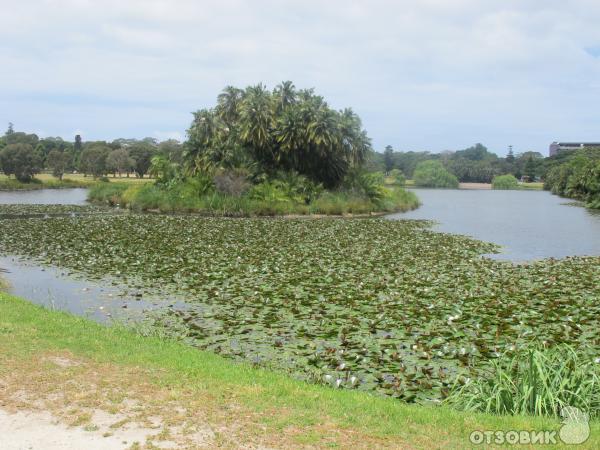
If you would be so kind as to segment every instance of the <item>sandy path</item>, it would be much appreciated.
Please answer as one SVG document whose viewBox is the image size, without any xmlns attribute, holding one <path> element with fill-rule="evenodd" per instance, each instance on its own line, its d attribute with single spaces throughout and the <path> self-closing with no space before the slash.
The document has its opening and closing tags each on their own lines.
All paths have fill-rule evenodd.
<svg viewBox="0 0 600 450">
<path fill-rule="evenodd" d="M 135 440 L 124 441 L 122 436 L 113 435 L 104 437 L 97 432 L 86 431 L 81 428 L 71 427 L 58 423 L 49 412 L 17 412 L 13 414 L 0 410 L 0 449 L 5 450 L 68 450 L 76 449 L 97 450 L 121 450 L 129 447 L 136 441 L 145 442 L 145 436 L 139 432 L 137 436 L 130 436 Z"/>
<path fill-rule="evenodd" d="M 483 183 L 460 183 L 459 186 L 460 189 L 475 190 L 488 190 L 492 189 L 491 184 Z"/>
</svg>

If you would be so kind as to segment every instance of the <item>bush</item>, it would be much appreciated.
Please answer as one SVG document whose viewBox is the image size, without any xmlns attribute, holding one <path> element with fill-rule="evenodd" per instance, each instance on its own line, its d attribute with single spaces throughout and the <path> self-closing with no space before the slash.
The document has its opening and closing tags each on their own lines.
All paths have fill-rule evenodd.
<svg viewBox="0 0 600 450">
<path fill-rule="evenodd" d="M 253 200 L 272 202 L 291 202 L 291 199 L 288 194 L 289 186 L 278 180 L 271 181 L 264 181 L 252 187 L 248 193 L 248 197 Z"/>
<path fill-rule="evenodd" d="M 121 198 L 123 194 L 130 186 L 124 183 L 99 183 L 91 186 L 88 196 L 89 201 L 104 203 L 113 206 L 119 204 L 122 202 Z"/>
<path fill-rule="evenodd" d="M 492 189 L 501 190 L 510 190 L 519 188 L 518 181 L 512 174 L 508 174 L 504 175 L 493 177 L 492 184 Z"/>
<path fill-rule="evenodd" d="M 389 175 L 390 177 L 396 185 L 403 186 L 406 184 L 406 179 L 402 171 L 398 169 L 394 169 L 390 171 Z"/>
<path fill-rule="evenodd" d="M 415 169 L 413 177 L 414 177 L 415 186 L 423 187 L 444 188 L 458 188 L 459 182 L 455 176 L 446 170 L 442 163 L 436 160 L 429 160 L 418 163 Z"/>
<path fill-rule="evenodd" d="M 382 172 L 378 172 L 366 173 L 362 171 L 356 170 L 350 172 L 344 181 L 342 189 L 354 196 L 365 197 L 371 201 L 381 200 L 386 194 L 384 186 L 385 178 Z"/>
<path fill-rule="evenodd" d="M 460 379 L 446 400 L 446 402 L 460 409 L 495 414 L 523 414 L 558 417 L 564 407 L 575 407 L 593 417 L 600 417 L 600 365 L 592 361 L 586 360 L 579 356 L 578 352 L 570 346 L 563 344 L 550 349 L 534 346 L 511 356 L 505 355 L 493 363 L 491 373 L 482 375 L 471 381 Z"/>
<path fill-rule="evenodd" d="M 248 172 L 238 169 L 232 170 L 220 170 L 214 175 L 213 180 L 216 190 L 221 193 L 238 197 L 240 196 L 249 190 L 251 185 L 248 180 Z"/>
</svg>

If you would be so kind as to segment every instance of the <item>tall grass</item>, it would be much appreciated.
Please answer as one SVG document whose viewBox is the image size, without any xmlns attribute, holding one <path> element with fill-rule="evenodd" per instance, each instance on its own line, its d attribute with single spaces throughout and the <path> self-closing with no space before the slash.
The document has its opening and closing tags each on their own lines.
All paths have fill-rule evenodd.
<svg viewBox="0 0 600 450">
<path fill-rule="evenodd" d="M 527 349 L 512 356 L 504 356 L 494 362 L 491 372 L 475 379 L 457 384 L 445 401 L 458 409 L 496 414 L 548 416 L 558 417 L 563 407 L 576 407 L 593 417 L 600 417 L 600 364 L 580 357 L 574 347 L 564 344 L 548 349 L 537 346 Z"/>
<path fill-rule="evenodd" d="M 366 214 L 377 212 L 393 212 L 410 210 L 418 207 L 418 200 L 415 194 L 398 188 L 384 189 L 385 193 L 381 198 L 373 199 L 346 192 L 325 192 L 309 204 L 281 195 L 257 195 L 256 191 L 250 191 L 248 195 L 235 196 L 216 191 L 200 192 L 194 184 L 185 182 L 176 184 L 169 188 L 153 184 L 128 185 L 119 183 L 101 183 L 92 187 L 89 194 L 90 200 L 111 205 L 119 205 L 137 211 L 184 212 L 201 213 L 220 216 L 269 216 L 323 214 L 327 215 Z"/>
</svg>

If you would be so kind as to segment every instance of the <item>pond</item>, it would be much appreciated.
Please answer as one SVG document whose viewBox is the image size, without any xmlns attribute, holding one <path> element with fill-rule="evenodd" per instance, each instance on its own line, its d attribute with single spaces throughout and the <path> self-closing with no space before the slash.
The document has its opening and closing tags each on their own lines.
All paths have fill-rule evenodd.
<svg viewBox="0 0 600 450">
<path fill-rule="evenodd" d="M 480 257 L 497 246 L 463 236 L 432 231 L 423 220 L 356 219 L 210 218 L 188 215 L 144 215 L 78 205 L 0 206 L 7 218 L 0 220 L 0 266 L 10 270 L 6 275 L 14 293 L 48 307 L 66 310 L 101 321 L 117 317 L 147 316 L 160 332 L 220 355 L 283 371 L 301 379 L 348 388 L 374 391 L 410 402 L 440 402 L 459 376 L 477 377 L 486 373 L 493 359 L 542 339 L 551 345 L 569 342 L 587 357 L 598 358 L 600 338 L 600 285 L 600 258 L 568 258 L 521 265 Z M 506 215 L 516 218 L 506 223 L 532 226 L 532 240 L 541 221 L 524 220 L 522 214 L 542 214 L 535 209 L 546 199 L 557 217 L 579 213 L 579 221 L 595 217 L 582 208 L 561 205 L 561 200 L 542 192 L 472 192 L 450 191 L 420 191 L 423 210 L 395 217 L 414 217 L 445 196 L 450 219 L 456 215 L 494 224 Z M 504 204 L 495 222 L 487 216 Z M 503 243 L 494 235 L 477 237 Z M 474 235 L 463 227 L 452 231 Z M 529 208 L 519 201 L 529 198 Z"/>
<path fill-rule="evenodd" d="M 569 200 L 555 196 L 545 191 L 455 190 L 433 189 L 414 189 L 422 204 L 420 208 L 411 212 L 389 215 L 389 219 L 424 219 L 436 221 L 435 230 L 450 233 L 467 235 L 483 241 L 496 243 L 503 247 L 502 253 L 491 257 L 516 261 L 524 261 L 548 258 L 563 258 L 567 256 L 600 256 L 600 213 L 578 206 L 567 204 Z"/>
<path fill-rule="evenodd" d="M 0 204 L 41 204 L 48 205 L 52 204 L 73 205 L 82 205 L 86 204 L 87 194 L 88 190 L 84 188 L 75 188 L 71 189 L 44 189 L 29 191 L 0 191 Z"/>
</svg>

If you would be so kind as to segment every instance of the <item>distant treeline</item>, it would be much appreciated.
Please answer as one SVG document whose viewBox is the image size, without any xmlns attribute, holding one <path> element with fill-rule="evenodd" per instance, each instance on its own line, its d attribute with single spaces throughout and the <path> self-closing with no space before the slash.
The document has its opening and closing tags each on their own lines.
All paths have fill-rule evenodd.
<svg viewBox="0 0 600 450">
<path fill-rule="evenodd" d="M 450 151 L 438 153 L 408 151 L 408 152 L 395 151 L 391 146 L 387 146 L 383 153 L 374 153 L 370 162 L 371 170 L 389 172 L 395 169 L 400 170 L 407 178 L 412 179 L 415 169 L 420 162 L 432 160 L 440 161 L 449 172 L 457 177 L 460 182 L 491 183 L 495 176 L 511 174 L 519 179 L 524 178 L 530 181 L 543 178 L 547 171 L 545 159 L 539 152 L 528 151 L 514 155 L 512 149 L 506 157 L 501 157 L 490 151 L 483 144 L 477 144 L 466 149 L 454 152 Z"/>
<path fill-rule="evenodd" d="M 23 182 L 30 181 L 35 174 L 45 170 L 50 171 L 59 179 L 65 173 L 79 172 L 97 178 L 108 174 L 133 175 L 143 177 L 147 174 L 154 156 L 160 155 L 175 163 L 181 163 L 183 146 L 176 140 L 159 141 L 150 137 L 139 140 L 135 139 L 116 139 L 111 142 L 101 141 L 83 141 L 80 135 L 75 136 L 73 141 L 67 141 L 60 137 L 39 138 L 36 134 L 31 134 L 15 131 L 10 123 L 8 129 L 0 139 L 0 170 L 9 176 L 13 176 Z"/>
</svg>

